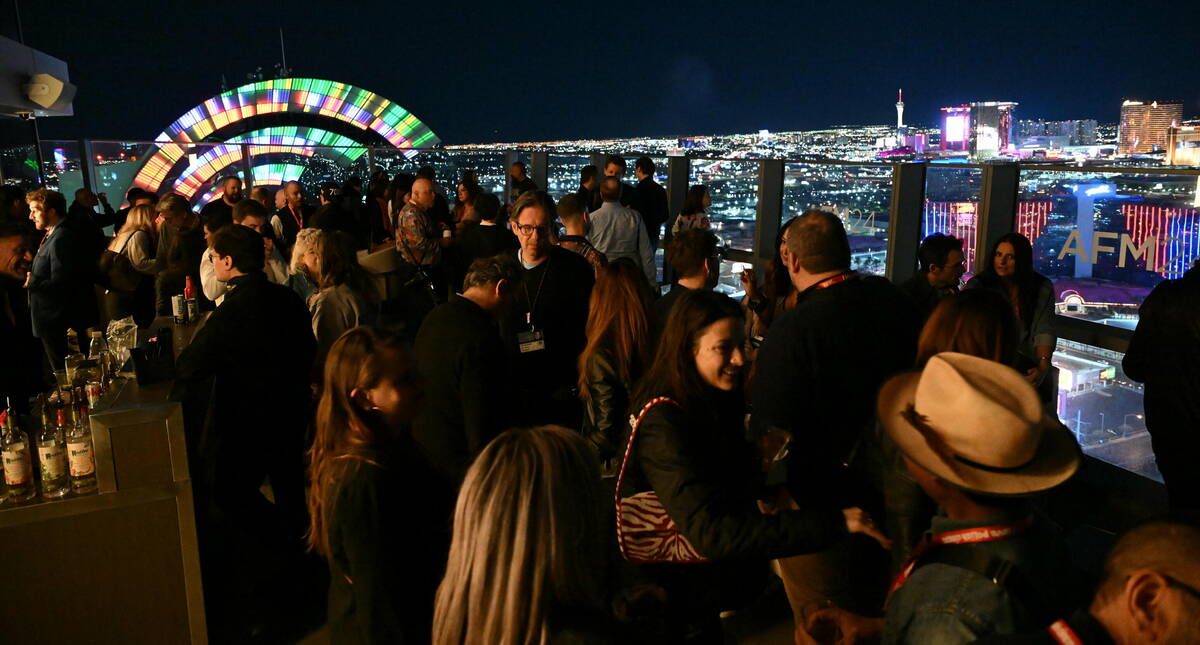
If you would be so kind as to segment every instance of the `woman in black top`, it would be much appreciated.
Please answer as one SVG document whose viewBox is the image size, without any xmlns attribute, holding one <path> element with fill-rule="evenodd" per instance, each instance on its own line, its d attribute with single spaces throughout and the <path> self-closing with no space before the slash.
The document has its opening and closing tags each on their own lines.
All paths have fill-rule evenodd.
<svg viewBox="0 0 1200 645">
<path fill-rule="evenodd" d="M 349 330 L 332 345 L 325 367 L 324 388 L 317 411 L 316 435 L 310 453 L 309 546 L 328 560 L 332 574 L 327 617 L 332 644 L 429 642 L 433 597 L 446 560 L 452 493 L 432 484 L 437 478 L 409 436 L 409 427 L 421 401 L 411 359 L 396 338 L 363 326 Z"/>
<path fill-rule="evenodd" d="M 1053 324 L 1055 296 L 1052 281 L 1033 270 L 1032 243 L 1020 233 L 1008 233 L 997 240 L 978 274 L 965 285 L 967 289 L 986 288 L 996 291 L 1006 298 L 1019 325 L 1020 338 L 1014 368 L 1023 373 L 1039 392 L 1044 401 L 1052 398 L 1057 383 L 1045 381 L 1057 340 Z"/>
<path fill-rule="evenodd" d="M 762 476 L 761 463 L 744 437 L 742 380 L 743 354 L 743 320 L 740 306 L 725 295 L 696 289 L 683 295 L 671 309 L 652 364 L 633 400 L 635 413 L 651 399 L 665 395 L 675 402 L 652 406 L 640 424 L 621 491 L 623 497 L 653 489 L 667 513 L 706 563 L 639 565 L 640 572 L 667 590 L 667 622 L 675 630 L 719 630 L 718 613 L 752 601 L 767 572 L 767 560 L 824 549 L 850 532 L 864 533 L 889 544 L 861 509 L 851 508 L 831 512 L 823 509 L 786 511 L 766 516 L 756 507 Z"/>
</svg>

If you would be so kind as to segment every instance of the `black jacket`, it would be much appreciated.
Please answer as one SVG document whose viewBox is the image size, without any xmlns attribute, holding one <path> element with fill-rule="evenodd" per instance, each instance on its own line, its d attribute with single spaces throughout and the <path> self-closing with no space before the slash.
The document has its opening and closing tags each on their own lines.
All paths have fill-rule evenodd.
<svg viewBox="0 0 1200 645">
<path fill-rule="evenodd" d="M 165 223 L 161 227 L 158 251 L 155 258 L 158 271 L 155 277 L 156 307 L 159 315 L 171 315 L 171 297 L 184 293 L 187 276 L 192 278 L 198 299 L 203 309 L 211 309 L 211 302 L 203 294 L 200 278 L 199 267 L 207 247 L 201 223 L 197 219 L 193 226 L 184 228 Z"/>
<path fill-rule="evenodd" d="M 740 392 L 729 393 L 712 390 L 703 403 L 690 405 L 686 410 L 670 404 L 659 404 L 648 412 L 639 428 L 622 491 L 622 496 L 653 489 L 668 514 L 699 553 L 714 562 L 702 564 L 658 564 L 648 568 L 667 571 L 660 580 L 672 595 L 683 595 L 689 603 L 726 605 L 737 597 L 734 583 L 749 583 L 748 572 L 764 569 L 765 560 L 824 549 L 846 534 L 844 519 L 839 509 L 815 508 L 764 516 L 755 504 L 763 477 L 754 451 L 741 432 L 743 409 Z M 628 441 L 628 427 L 622 446 Z M 638 400 L 638 409 L 646 402 Z"/>
<path fill-rule="evenodd" d="M 877 392 L 887 378 L 912 366 L 918 329 L 913 303 L 902 291 L 881 277 L 861 276 L 820 289 L 810 288 L 798 295 L 798 304 L 773 323 L 758 353 L 753 401 L 752 434 L 758 438 L 773 429 L 791 432 L 795 440 L 789 472 L 789 488 L 801 506 L 808 502 L 846 506 L 863 503 L 838 483 L 844 474 L 840 464 L 861 451 L 858 440 L 867 438 L 875 416 Z M 832 490 L 843 495 L 819 494 Z"/>
<path fill-rule="evenodd" d="M 286 462 L 286 467 L 270 474 L 279 512 L 303 517 L 303 443 L 311 410 L 310 376 L 316 348 L 309 311 L 291 289 L 271 283 L 262 272 L 231 279 L 233 287 L 178 358 L 172 399 L 183 402 L 189 424 L 189 456 L 209 474 L 197 475 L 197 479 L 212 477 L 215 488 L 242 487 L 234 493 L 253 496 L 273 466 Z M 206 425 L 201 410 L 210 391 L 212 395 L 211 417 Z"/>
<path fill-rule="evenodd" d="M 547 259 L 532 269 L 523 270 L 523 283 L 516 287 L 514 301 L 500 328 L 509 356 L 513 383 L 521 388 L 521 407 L 513 410 L 523 414 L 519 421 L 532 424 L 555 423 L 578 428 L 581 411 L 577 397 L 573 391 L 578 377 L 576 362 L 586 343 L 585 330 L 594 275 L 591 265 L 580 254 L 552 245 Z M 533 326 L 544 334 L 545 350 L 521 353 L 518 335 L 531 329 L 526 322 L 526 314 L 531 314 Z"/>
<path fill-rule="evenodd" d="M 1195 457 L 1200 447 L 1200 372 L 1200 269 L 1192 268 L 1180 279 L 1165 281 L 1156 286 L 1141 306 L 1139 323 L 1130 342 L 1122 364 L 1126 377 L 1145 384 L 1144 402 L 1147 426 L 1153 441 L 1156 458 L 1170 489 L 1177 473 L 1195 481 Z M 1172 493 L 1172 503 L 1183 502 Z M 1194 505 L 1197 493 L 1193 490 L 1190 496 Z"/>
<path fill-rule="evenodd" d="M 943 290 L 936 289 L 930 284 L 926 275 L 918 272 L 907 280 L 897 285 L 911 298 L 916 308 L 919 320 L 922 324 L 929 318 L 933 311 L 943 298 L 958 291 L 957 289 Z"/>
<path fill-rule="evenodd" d="M 444 571 L 449 543 L 449 526 L 454 501 L 452 496 L 427 485 L 435 473 L 409 438 L 402 437 L 386 452 L 373 451 L 366 455 L 374 464 L 352 459 L 328 503 L 331 582 L 327 609 L 331 644 L 429 643 L 435 592 Z"/>
<path fill-rule="evenodd" d="M 501 223 L 492 225 L 471 224 L 465 228 L 461 236 L 460 251 L 467 266 L 475 259 L 490 257 L 516 249 L 520 245 L 514 234 Z"/>
<path fill-rule="evenodd" d="M 665 189 L 651 178 L 647 177 L 639 182 L 634 188 L 631 207 L 638 211 L 647 230 L 649 238 L 653 241 L 659 238 L 661 227 L 669 218 L 667 195 Z"/>
<path fill-rule="evenodd" d="M 9 401 L 21 413 L 29 412 L 29 398 L 44 388 L 42 344 L 33 337 L 27 295 L 21 282 L 0 277 L 0 355 L 6 358 L 6 367 L 0 374 L 0 404 Z"/>
<path fill-rule="evenodd" d="M 475 456 L 504 428 L 507 420 L 506 356 L 496 327 L 487 312 L 466 298 L 455 294 L 449 301 L 434 308 L 424 320 L 416 337 L 414 353 L 425 394 L 424 406 L 414 426 L 414 437 L 444 477 L 455 486 L 460 483 Z"/>
<path fill-rule="evenodd" d="M 585 405 L 582 428 L 583 435 L 594 447 L 601 461 L 605 462 L 618 456 L 620 443 L 627 428 L 629 401 L 632 383 L 624 381 L 619 376 L 611 349 L 607 347 L 600 347 L 591 355 L 586 366 L 586 385 L 589 397 Z"/>
<path fill-rule="evenodd" d="M 290 250 L 295 243 L 299 230 L 308 226 L 311 218 L 315 211 L 315 207 L 302 203 L 299 208 L 299 213 L 294 212 L 286 204 L 272 213 L 272 217 L 278 217 L 281 225 L 282 235 L 280 241 L 284 247 Z"/>
<path fill-rule="evenodd" d="M 60 222 L 43 240 L 33 260 L 28 281 L 29 303 L 33 334 L 39 338 L 61 334 L 69 327 L 81 331 L 97 322 L 99 317 L 97 301 L 93 287 L 96 263 L 87 264 L 91 257 L 89 242 L 74 229 Z"/>
</svg>

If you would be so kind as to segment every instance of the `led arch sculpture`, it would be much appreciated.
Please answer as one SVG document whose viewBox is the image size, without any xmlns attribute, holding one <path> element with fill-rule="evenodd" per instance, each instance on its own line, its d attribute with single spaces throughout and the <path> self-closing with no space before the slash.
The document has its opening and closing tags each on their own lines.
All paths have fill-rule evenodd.
<svg viewBox="0 0 1200 645">
<path fill-rule="evenodd" d="M 363 132 L 365 142 L 372 131 L 398 149 L 431 147 L 439 143 L 438 137 L 422 122 L 398 104 L 367 90 L 335 81 L 306 78 L 284 78 L 251 83 L 217 95 L 194 107 L 170 125 L 155 139 L 158 149 L 150 155 L 134 180 L 134 185 L 156 193 L 177 164 L 186 157 L 191 146 L 219 136 L 221 129 L 260 116 L 282 113 L 313 115 L 342 122 Z M 230 150 L 224 150 L 202 164 L 189 163 L 176 184 L 192 186 L 192 195 L 204 181 L 194 182 L 188 176 L 221 161 L 238 162 L 229 156 Z M 293 142 L 299 146 L 324 144 L 327 135 L 342 136 L 316 128 L 297 128 Z"/>
</svg>

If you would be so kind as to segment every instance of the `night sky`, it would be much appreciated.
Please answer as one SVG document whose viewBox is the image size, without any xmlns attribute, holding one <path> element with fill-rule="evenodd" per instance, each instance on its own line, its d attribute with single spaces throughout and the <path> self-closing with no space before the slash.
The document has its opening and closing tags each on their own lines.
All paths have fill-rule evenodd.
<svg viewBox="0 0 1200 645">
<path fill-rule="evenodd" d="M 1018 118 L 1091 118 L 1115 123 L 1122 98 L 1183 99 L 1187 118 L 1200 114 L 1200 41 L 1196 34 L 1200 2 L 931 2 L 716 2 L 672 3 L 372 2 L 108 2 L 47 0 L 21 3 L 25 43 L 68 62 L 71 80 L 79 87 L 74 117 L 41 120 L 42 138 L 150 139 L 186 110 L 217 92 L 222 73 L 234 88 L 259 65 L 270 74 L 279 58 L 278 26 L 285 29 L 288 62 L 295 75 L 343 81 L 372 90 L 410 109 L 448 144 L 812 129 L 833 125 L 894 122 L 895 89 L 904 87 L 908 123 L 933 124 L 940 106 L 987 99 L 1019 101 Z"/>
</svg>

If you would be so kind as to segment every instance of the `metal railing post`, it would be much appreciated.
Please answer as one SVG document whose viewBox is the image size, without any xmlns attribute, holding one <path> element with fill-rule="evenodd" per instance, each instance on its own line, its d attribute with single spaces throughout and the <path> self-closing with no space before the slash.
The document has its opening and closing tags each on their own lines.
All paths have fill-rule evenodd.
<svg viewBox="0 0 1200 645">
<path fill-rule="evenodd" d="M 784 161 L 779 159 L 759 160 L 757 188 L 756 222 L 753 252 L 755 269 L 762 275 L 765 270 L 767 262 L 773 259 L 775 241 L 780 227 L 783 207 Z"/>
<path fill-rule="evenodd" d="M 368 177 L 373 177 L 377 169 L 375 154 L 375 146 L 367 146 L 368 168 Z"/>
<path fill-rule="evenodd" d="M 91 141 L 87 139 L 80 139 L 78 142 L 78 148 L 80 152 L 80 169 L 81 173 L 82 187 L 86 188 L 93 193 L 97 193 L 95 182 L 95 174 L 93 166 L 94 158 Z M 72 198 L 68 196 L 68 201 Z M 118 204 L 121 202 L 118 198 Z"/>
<path fill-rule="evenodd" d="M 598 170 L 600 176 L 603 177 L 606 160 L 608 155 L 600 153 L 591 153 L 589 156 L 589 164 L 595 166 Z"/>
<path fill-rule="evenodd" d="M 254 186 L 253 181 L 252 162 L 251 164 L 249 145 L 245 143 L 240 144 L 242 156 L 241 162 L 243 177 L 243 183 L 245 190 L 250 191 Z"/>
<path fill-rule="evenodd" d="M 917 269 L 917 257 L 923 226 L 927 163 L 920 162 L 894 164 L 888 236 L 888 249 L 886 275 L 891 280 L 901 282 L 910 278 Z"/>
<path fill-rule="evenodd" d="M 667 160 L 667 175 L 666 188 L 668 204 L 668 217 L 665 223 L 665 232 L 660 246 L 665 250 L 673 237 L 672 232 L 675 218 L 683 207 L 689 186 L 690 176 L 690 161 L 687 157 L 679 156 L 669 156 Z M 672 284 L 674 280 L 674 272 L 669 263 L 664 261 L 663 276 L 663 283 Z M 603 172 L 602 166 L 597 166 Z"/>
<path fill-rule="evenodd" d="M 991 262 L 987 254 L 993 243 L 1000 237 L 1015 230 L 1019 183 L 1019 166 L 1014 163 L 997 163 L 984 165 L 980 198 L 981 202 L 977 224 L 977 238 L 976 271 L 980 262 Z"/>
<path fill-rule="evenodd" d="M 541 190 L 548 190 L 549 153 L 542 151 L 538 152 L 532 152 L 530 156 L 530 177 Z"/>
<path fill-rule="evenodd" d="M 517 151 L 508 150 L 504 152 L 504 166 L 503 170 L 504 176 L 503 204 L 510 204 L 512 200 L 512 180 L 510 172 L 511 166 L 519 160 Z"/>
</svg>

